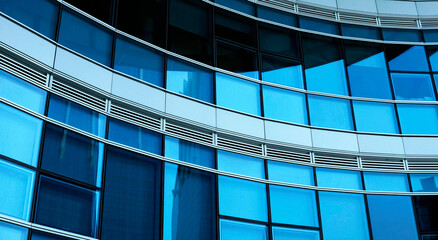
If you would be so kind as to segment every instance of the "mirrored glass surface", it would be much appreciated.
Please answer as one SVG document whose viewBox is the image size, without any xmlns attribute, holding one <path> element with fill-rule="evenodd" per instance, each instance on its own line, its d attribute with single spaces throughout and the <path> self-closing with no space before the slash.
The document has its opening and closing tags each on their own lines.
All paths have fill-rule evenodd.
<svg viewBox="0 0 438 240">
<path fill-rule="evenodd" d="M 377 191 L 393 191 L 406 192 L 410 192 L 408 179 L 406 174 L 392 173 L 365 172 L 363 173 L 365 186 L 366 190 Z"/>
<path fill-rule="evenodd" d="M 394 88 L 395 96 L 397 100 L 406 100 L 429 101 L 435 101 L 435 96 L 431 80 L 429 74 L 424 74 L 402 73 L 391 73 L 391 76 Z"/>
<path fill-rule="evenodd" d="M 242 239 L 261 240 L 269 240 L 268 233 L 268 228 L 264 225 L 248 223 L 229 220 L 224 219 L 220 219 L 220 240 L 238 240 Z"/>
<path fill-rule="evenodd" d="M 414 192 L 438 192 L 438 174 L 410 174 L 410 179 L 413 193 Z"/>
<path fill-rule="evenodd" d="M 363 190 L 362 184 L 362 180 L 360 171 L 353 171 L 336 169 L 324 168 L 316 168 L 317 184 L 321 187 L 337 188 Z"/>
<path fill-rule="evenodd" d="M 312 18 L 301 16 L 299 18 L 300 26 L 301 28 L 319 32 L 321 32 L 338 35 L 339 33 L 339 29 L 337 23 L 329 21 Z"/>
<path fill-rule="evenodd" d="M 165 138 L 165 157 L 174 159 L 186 162 L 203 166 L 211 168 L 215 168 L 215 149 L 195 143 L 167 136 Z"/>
<path fill-rule="evenodd" d="M 32 232 L 31 239 L 34 240 L 71 240 L 65 237 L 60 236 L 51 234 L 44 232 L 33 230 Z"/>
<path fill-rule="evenodd" d="M 250 2 L 243 0 L 215 0 L 215 3 L 219 4 L 246 14 L 248 14 L 254 16 L 255 14 L 255 5 Z"/>
<path fill-rule="evenodd" d="M 312 95 L 308 95 L 309 110 L 310 116 L 310 122 L 312 126 L 324 127 L 331 128 L 349 130 L 353 130 L 354 128 L 352 118 L 350 102 L 349 100 L 333 98 L 321 96 Z"/>
<path fill-rule="evenodd" d="M 313 168 L 308 166 L 286 163 L 274 161 L 267 161 L 269 175 L 269 179 L 271 180 L 291 183 L 307 185 L 314 185 Z"/>
<path fill-rule="evenodd" d="M 432 70 L 433 71 L 438 71 L 438 46 L 428 46 L 427 49 L 427 53 L 429 57 L 430 62 Z"/>
<path fill-rule="evenodd" d="M 388 41 L 397 41 L 416 42 L 422 42 L 422 39 L 420 31 L 407 29 L 398 29 L 382 28 L 382 32 L 383 40 Z"/>
<path fill-rule="evenodd" d="M 230 152 L 221 150 L 218 150 L 217 152 L 218 170 L 249 176 L 264 179 L 265 177 L 264 160 L 257 158 L 240 154 Z"/>
<path fill-rule="evenodd" d="M 255 21 L 237 14 L 232 13 L 228 11 L 215 8 L 215 14 L 214 18 L 215 28 L 215 33 L 217 37 L 233 42 L 242 44 L 253 47 L 256 47 L 257 42 L 256 33 L 256 28 Z"/>
<path fill-rule="evenodd" d="M 423 35 L 426 42 L 438 42 L 438 30 L 434 29 L 430 29 L 432 30 L 423 30 Z"/>
<path fill-rule="evenodd" d="M 289 60 L 282 58 L 275 57 L 264 54 L 262 56 L 262 80 L 265 81 L 276 83 L 292 87 L 304 89 L 302 67 L 300 62 Z"/>
<path fill-rule="evenodd" d="M 285 12 L 273 9 L 268 7 L 264 7 L 260 5 L 257 5 L 257 11 L 258 17 L 267 20 L 290 26 L 292 26 L 296 27 L 297 25 L 297 19 L 295 15 Z"/>
<path fill-rule="evenodd" d="M 423 46 L 394 45 L 385 45 L 385 50 L 388 63 L 390 70 L 397 71 L 418 71 L 425 72 L 429 71 L 428 62 L 427 64 L 426 54 Z M 415 61 L 412 60 L 415 59 Z"/>
<path fill-rule="evenodd" d="M 414 196 L 415 206 L 416 210 L 416 214 L 420 232 L 434 232 L 438 231 L 438 205 L 436 204 L 438 201 L 438 196 Z"/>
<path fill-rule="evenodd" d="M 260 23 L 259 28 L 260 48 L 265 51 L 271 52 L 291 57 L 300 57 L 299 40 L 296 32 L 284 28 L 276 27 L 271 25 Z"/>
<path fill-rule="evenodd" d="M 397 104 L 397 108 L 401 127 L 401 133 L 406 134 L 438 134 L 438 110 L 436 105 L 427 105 L 405 104 Z"/>
<path fill-rule="evenodd" d="M 380 40 L 381 40 L 381 36 L 380 33 L 379 28 L 370 27 L 366 26 L 356 25 L 345 24 L 341 24 L 341 29 L 343 37 L 344 36 L 354 37 L 371 39 Z"/>
<path fill-rule="evenodd" d="M 264 115 L 265 117 L 284 121 L 302 124 L 308 124 L 307 114 L 307 110 L 305 94 L 269 86 L 263 85 L 263 97 Z"/>
<path fill-rule="evenodd" d="M 112 13 L 113 1 L 109 0 L 95 0 L 91 1 L 75 0 L 67 0 L 65 1 L 69 3 L 83 11 L 102 21 L 106 23 L 111 24 Z"/>
<path fill-rule="evenodd" d="M 297 240 L 319 240 L 320 238 L 319 233 L 318 231 L 303 229 L 299 229 L 280 227 L 272 227 L 272 231 L 273 237 L 274 240 L 288 240 L 292 239 Z"/>
<path fill-rule="evenodd" d="M 388 133 L 399 133 L 397 121 L 397 117 L 395 112 L 395 108 L 393 104 L 372 102 L 360 101 L 353 101 L 353 106 L 355 117 L 357 131 L 367 132 Z"/>
<path fill-rule="evenodd" d="M 4 222 L 0 222 L 0 239 L 15 240 L 27 240 L 28 238 L 28 229 L 23 227 Z"/>
<path fill-rule="evenodd" d="M 249 77 L 257 79 L 259 78 L 258 74 L 257 63 L 257 56 L 256 52 L 251 50 L 232 45 L 226 44 L 222 42 L 217 42 L 217 67 L 234 72 Z"/>
</svg>

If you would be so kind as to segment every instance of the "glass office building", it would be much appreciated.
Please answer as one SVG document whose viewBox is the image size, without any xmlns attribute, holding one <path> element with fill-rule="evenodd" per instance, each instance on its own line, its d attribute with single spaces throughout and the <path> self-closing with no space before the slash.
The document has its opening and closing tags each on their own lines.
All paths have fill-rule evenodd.
<svg viewBox="0 0 438 240">
<path fill-rule="evenodd" d="M 0 239 L 15 240 L 118 240 L 122 239 L 173 240 L 412 240 L 438 240 L 438 1 L 355 0 L 214 0 L 0 0 Z"/>
</svg>

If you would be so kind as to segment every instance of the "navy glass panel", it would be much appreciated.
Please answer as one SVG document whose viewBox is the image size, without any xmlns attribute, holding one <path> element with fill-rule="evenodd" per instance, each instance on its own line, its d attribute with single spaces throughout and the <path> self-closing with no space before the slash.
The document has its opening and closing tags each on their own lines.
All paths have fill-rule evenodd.
<svg viewBox="0 0 438 240">
<path fill-rule="evenodd" d="M 215 150 L 212 148 L 195 143 L 175 138 L 167 136 L 165 138 L 165 157 L 174 159 L 186 162 L 203 166 L 211 168 L 215 168 Z"/>
<path fill-rule="evenodd" d="M 294 31 L 283 28 L 277 27 L 271 25 L 260 23 L 259 26 L 260 48 L 265 51 L 272 52 L 287 56 L 294 57 L 299 57 L 300 53 L 297 35 Z"/>
<path fill-rule="evenodd" d="M 407 196 L 367 195 L 367 198 L 372 230 L 373 238 L 375 240 L 400 239 L 401 240 L 414 240 L 418 238 L 411 197 Z"/>
<path fill-rule="evenodd" d="M 413 193 L 414 192 L 438 192 L 438 174 L 410 174 L 410 179 Z"/>
<path fill-rule="evenodd" d="M 191 65 L 169 58 L 167 65 L 167 84 L 166 88 L 172 91 L 205 101 L 210 103 L 214 103 L 213 82 L 213 72 L 193 65 Z"/>
<path fill-rule="evenodd" d="M 262 80 L 265 81 L 276 83 L 292 87 L 299 88 L 304 88 L 303 79 L 303 75 L 301 63 L 296 61 L 271 56 L 264 54 L 262 56 Z"/>
<path fill-rule="evenodd" d="M 162 151 L 162 134 L 158 133 L 133 125 L 116 119 L 111 118 L 109 122 L 109 126 L 108 139 L 110 140 L 149 152 L 159 155 L 161 155 Z"/>
<path fill-rule="evenodd" d="M 426 54 L 423 46 L 396 45 L 385 45 L 385 49 L 386 55 L 390 70 L 397 71 L 416 71 L 429 72 L 428 62 L 427 64 Z M 412 60 L 415 59 L 415 61 Z"/>
<path fill-rule="evenodd" d="M 300 22 L 300 26 L 301 28 L 315 31 L 338 35 L 339 33 L 339 29 L 337 23 L 329 21 L 312 18 L 301 16 L 299 18 Z"/>
<path fill-rule="evenodd" d="M 304 124 L 308 124 L 306 105 L 306 101 L 305 94 L 301 93 L 264 85 L 263 87 L 264 115 L 265 117 L 274 119 L 296 123 Z"/>
<path fill-rule="evenodd" d="M 366 190 L 377 191 L 390 191 L 409 192 L 409 184 L 408 179 L 406 174 L 392 173 L 365 172 L 363 173 L 365 185 Z"/>
<path fill-rule="evenodd" d="M 36 223 L 84 235 L 95 237 L 97 228 L 97 221 L 99 202 L 99 193 L 57 180 L 45 176 L 41 176 L 40 179 L 35 221 Z"/>
<path fill-rule="evenodd" d="M 362 184 L 362 180 L 360 171 L 353 171 L 336 169 L 324 168 L 316 168 L 317 184 L 321 187 L 337 188 L 348 189 L 363 190 Z"/>
<path fill-rule="evenodd" d="M 349 100 L 333 98 L 313 95 L 308 95 L 309 110 L 310 116 L 310 122 L 312 126 L 332 128 L 348 130 L 354 130 L 352 118 L 350 102 Z"/>
<path fill-rule="evenodd" d="M 397 100 L 418 100 L 431 101 L 435 100 L 435 95 L 433 89 L 432 83 L 429 74 L 424 74 L 402 73 L 391 73 L 391 76 L 395 92 L 395 96 Z"/>
<path fill-rule="evenodd" d="M 112 10 L 112 5 L 113 1 L 111 0 L 95 0 L 91 1 L 77 0 L 67 0 L 65 1 L 71 4 L 96 18 L 109 24 L 111 24 Z"/>
<path fill-rule="evenodd" d="M 438 240 L 438 234 L 433 234 L 429 235 L 423 235 L 421 236 L 421 240 Z"/>
<path fill-rule="evenodd" d="M 223 176 L 218 176 L 219 208 L 219 214 L 224 215 L 261 221 L 268 221 L 267 206 L 266 188 L 265 184 L 234 178 Z"/>
<path fill-rule="evenodd" d="M 254 177 L 264 179 L 265 177 L 264 160 L 257 158 L 235 153 L 220 150 L 217 151 L 218 170 Z"/>
<path fill-rule="evenodd" d="M 220 8 L 215 8 L 215 33 L 217 37 L 230 41 L 254 47 L 257 45 L 256 30 L 255 21 L 245 17 L 223 10 L 218 9 Z"/>
<path fill-rule="evenodd" d="M 140 79 L 158 86 L 163 87 L 164 62 L 162 54 L 157 52 L 126 38 L 117 35 L 116 43 L 114 65 L 114 69 Z"/>
<path fill-rule="evenodd" d="M 416 212 L 417 219 L 419 226 L 421 232 L 434 232 L 438 231 L 438 207 L 437 203 L 438 201 L 438 196 L 414 196 Z"/>
<path fill-rule="evenodd" d="M 31 240 L 71 240 L 68 238 L 51 234 L 45 232 L 35 231 L 37 230 L 32 230 Z"/>
<path fill-rule="evenodd" d="M 264 6 L 257 5 L 257 11 L 258 17 L 267 20 L 287 25 L 296 27 L 297 25 L 297 19 L 295 15 L 284 12 L 267 7 L 262 7 Z"/>
<path fill-rule="evenodd" d="M 388 41 L 397 41 L 418 42 L 422 42 L 422 39 L 420 31 L 415 30 L 403 29 L 396 29 L 382 28 L 382 30 L 383 40 Z"/>
<path fill-rule="evenodd" d="M 125 239 L 159 239 L 160 211 L 161 167 L 161 162 L 148 157 L 133 153 L 113 147 L 108 147 L 106 167 L 104 199 L 102 225 L 102 239 L 114 240 Z"/>
<path fill-rule="evenodd" d="M 55 37 L 55 33 L 57 24 L 59 4 L 54 0 L 23 0 L 19 1 L 11 0 L 0 0 L 0 11 L 8 15 L 31 28 L 53 40 Z"/>
<path fill-rule="evenodd" d="M 213 174 L 197 170 L 182 166 L 166 163 L 165 171 L 164 196 L 164 219 L 163 230 L 164 234 L 163 239 L 168 240 L 191 239 L 195 240 L 216 239 L 216 206 L 215 175 Z"/>
<path fill-rule="evenodd" d="M 263 225 L 249 223 L 234 221 L 230 220 L 220 219 L 220 240 L 239 240 L 243 239 L 260 240 L 269 240 L 268 234 L 268 230 L 267 226 Z"/>
<path fill-rule="evenodd" d="M 307 226 L 314 227 L 318 227 L 318 217 L 316 200 L 315 195 L 315 191 L 311 190 L 286 187 L 282 186 L 270 185 L 270 196 L 271 214 L 272 222 L 286 224 Z"/>
<path fill-rule="evenodd" d="M 235 46 L 227 44 L 221 42 L 217 42 L 217 66 L 220 68 L 241 74 L 245 76 L 257 79 L 259 78 L 257 68 L 257 55 L 255 51 L 253 51 Z"/>
<path fill-rule="evenodd" d="M 52 118 L 56 120 L 80 129 L 101 137 L 105 137 L 106 116 L 90 109 L 82 106 L 78 104 L 62 98 L 52 94 L 50 97 L 50 100 L 48 112 L 48 117 Z"/>
<path fill-rule="evenodd" d="M 88 19 L 77 14 L 67 8 L 63 9 L 59 33 L 58 42 L 63 45 L 81 54 L 105 65 L 109 67 L 111 62 L 112 38 L 112 33 L 110 30 L 100 26 Z"/>
<path fill-rule="evenodd" d="M 380 40 L 381 40 L 381 36 L 380 33 L 379 28 L 370 27 L 366 26 L 356 25 L 345 24 L 341 24 L 341 29 L 343 37 L 344 36 L 354 37 L 371 39 Z"/>
<path fill-rule="evenodd" d="M 436 105 L 427 105 L 405 104 L 397 104 L 397 108 L 400 121 L 401 129 L 401 133 L 406 134 L 438 134 L 438 110 Z"/>
<path fill-rule="evenodd" d="M 274 161 L 267 161 L 268 166 L 269 178 L 271 180 L 291 183 L 307 185 L 314 185 L 313 168 L 308 166 L 299 165 L 280 162 Z"/>
<path fill-rule="evenodd" d="M 434 30 L 436 29 L 432 30 L 423 30 L 423 35 L 426 42 L 438 42 L 438 30 Z"/>
<path fill-rule="evenodd" d="M 366 210 L 364 202 L 364 196 L 360 194 L 339 193 L 333 192 L 319 192 L 319 196 L 321 212 L 321 218 L 323 229 L 323 236 L 325 240 L 349 240 L 353 239 L 358 240 L 364 240 L 369 239 L 368 225 L 367 223 Z"/>
<path fill-rule="evenodd" d="M 245 0 L 215 0 L 216 3 L 222 5 L 238 11 L 244 13 L 255 16 L 255 7 L 252 3 Z"/>
<path fill-rule="evenodd" d="M 360 101 L 353 101 L 353 106 L 355 117 L 357 131 L 366 132 L 389 133 L 399 133 L 396 114 L 395 109 L 393 104 L 372 102 Z"/>
<path fill-rule="evenodd" d="M 430 62 L 432 70 L 433 71 L 438 71 L 438 46 L 428 46 L 427 49 L 427 53 L 429 57 Z"/>
<path fill-rule="evenodd" d="M 318 240 L 320 239 L 320 235 L 318 231 L 302 229 L 297 229 L 281 227 L 272 227 L 273 240 L 288 240 L 292 239 L 297 240 Z"/>
<path fill-rule="evenodd" d="M 43 153 L 42 156 L 42 168 L 49 171 L 100 187 L 101 182 L 102 166 L 104 148 L 104 144 L 76 133 L 51 124 L 47 124 L 45 129 Z"/>
<path fill-rule="evenodd" d="M 0 239 L 11 240 L 27 240 L 28 238 L 28 229 L 23 227 L 4 222 L 0 222 Z"/>
</svg>

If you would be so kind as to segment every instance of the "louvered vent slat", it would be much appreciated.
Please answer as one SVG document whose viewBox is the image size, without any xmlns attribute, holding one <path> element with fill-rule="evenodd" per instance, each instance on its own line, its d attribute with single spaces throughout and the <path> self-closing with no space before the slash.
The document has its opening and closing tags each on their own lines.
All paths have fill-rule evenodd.
<svg viewBox="0 0 438 240">
<path fill-rule="evenodd" d="M 166 132 L 172 133 L 181 136 L 191 139 L 193 139 L 209 144 L 213 144 L 212 135 L 213 134 L 191 129 L 168 122 L 167 124 L 166 122 Z"/>
<path fill-rule="evenodd" d="M 362 168 L 367 169 L 387 169 L 400 170 L 404 170 L 404 167 L 403 160 L 401 159 L 375 158 L 362 158 Z"/>
<path fill-rule="evenodd" d="M 423 171 L 432 170 L 438 170 L 438 160 L 434 160 L 408 160 L 408 164 L 409 170 L 425 170 Z"/>
<path fill-rule="evenodd" d="M 377 22 L 375 17 L 371 16 L 362 15 L 358 14 L 346 13 L 340 13 L 339 16 L 340 20 L 344 22 L 356 23 L 363 24 L 365 23 L 369 25 L 376 25 Z"/>
<path fill-rule="evenodd" d="M 350 167 L 358 167 L 358 165 L 357 158 L 355 157 L 336 156 L 332 156 L 315 154 L 315 162 L 316 164 L 327 165 L 339 166 Z"/>
<path fill-rule="evenodd" d="M 335 11 L 331 11 L 327 9 L 322 9 L 314 7 L 308 6 L 299 5 L 298 10 L 299 13 L 305 15 L 321 18 L 329 19 L 332 20 L 336 20 L 336 15 Z"/>
<path fill-rule="evenodd" d="M 289 10 L 295 11 L 295 4 L 292 3 L 292 2 L 276 0 L 277 1 L 267 0 L 258 0 L 258 2 L 266 3 L 270 5 L 279 6 L 277 7 L 285 8 Z"/>
<path fill-rule="evenodd" d="M 127 119 L 142 125 L 149 129 L 158 130 L 160 129 L 161 123 L 159 118 L 156 118 L 139 113 L 115 104 L 111 104 L 111 111 L 110 109 L 111 114 Z"/>
<path fill-rule="evenodd" d="M 416 28 L 418 27 L 417 20 L 415 19 L 406 19 L 392 18 L 380 17 L 380 24 L 383 26 L 387 26 L 398 27 L 402 26 L 403 27 L 411 27 Z"/>
<path fill-rule="evenodd" d="M 304 162 L 309 163 L 310 161 L 310 154 L 308 153 L 303 153 L 290 150 L 277 149 L 269 147 L 267 149 L 267 156 L 269 157 L 281 159 L 291 160 L 300 162 Z"/>
<path fill-rule="evenodd" d="M 438 28 L 438 19 L 421 19 L 421 26 L 424 28 Z"/>
<path fill-rule="evenodd" d="M 46 74 L 37 71 L 18 62 L 2 54 L 0 54 L 0 69 L 4 70 L 37 86 L 45 86 L 46 84 Z"/>
<path fill-rule="evenodd" d="M 262 150 L 261 145 L 246 143 L 233 140 L 225 138 L 219 137 L 218 136 L 217 141 L 218 146 L 235 150 L 243 152 L 246 152 L 259 155 L 262 155 Z"/>
<path fill-rule="evenodd" d="M 84 105 L 101 111 L 105 111 L 106 100 L 105 99 L 96 97 L 89 94 L 66 84 L 56 80 L 52 80 L 52 90 L 56 93 L 64 94 L 65 95 L 71 98 Z"/>
</svg>

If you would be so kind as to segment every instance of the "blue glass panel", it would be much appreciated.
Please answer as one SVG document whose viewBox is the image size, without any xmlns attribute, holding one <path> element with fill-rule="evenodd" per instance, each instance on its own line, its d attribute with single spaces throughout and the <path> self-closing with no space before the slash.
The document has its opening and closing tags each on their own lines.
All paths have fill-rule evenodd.
<svg viewBox="0 0 438 240">
<path fill-rule="evenodd" d="M 360 171 L 354 171 L 334 169 L 324 168 L 316 168 L 317 184 L 321 187 L 337 188 L 348 189 L 363 190 L 362 184 L 362 180 Z"/>
<path fill-rule="evenodd" d="M 434 48 L 436 49 L 431 49 L 428 51 L 430 63 L 431 65 L 432 71 L 438 71 L 438 47 Z M 435 74 L 435 82 L 437 78 Z"/>
<path fill-rule="evenodd" d="M 255 15 L 255 7 L 252 3 L 245 0 L 215 0 L 216 3 L 230 8 L 253 16 Z"/>
<path fill-rule="evenodd" d="M 354 25 L 345 24 L 341 24 L 341 27 L 342 35 L 345 36 L 373 39 L 377 40 L 381 40 L 381 38 L 379 28 L 370 27 L 366 26 Z"/>
<path fill-rule="evenodd" d="M 52 94 L 50 97 L 50 101 L 49 105 L 48 114 L 49 117 L 59 121 L 101 137 L 105 137 L 106 116 L 90 109 Z"/>
<path fill-rule="evenodd" d="M 161 155 L 162 151 L 162 135 L 160 134 L 143 128 L 112 118 L 109 122 L 109 126 L 108 139 L 113 141 L 146 151 L 156 154 Z"/>
<path fill-rule="evenodd" d="M 61 24 L 59 32 L 58 42 L 63 45 L 81 54 L 105 65 L 109 67 L 111 62 L 112 40 L 112 31 L 98 25 L 90 20 L 75 13 L 67 8 L 64 8 L 62 13 Z"/>
<path fill-rule="evenodd" d="M 220 73 L 216 73 L 216 83 L 217 105 L 252 114 L 257 115 L 261 115 L 260 96 L 260 85 L 256 83 L 248 81 Z"/>
<path fill-rule="evenodd" d="M 400 29 L 394 29 L 382 28 L 382 31 L 383 39 L 387 41 L 397 41 L 418 42 L 422 42 L 421 34 L 420 32 L 416 30 Z"/>
<path fill-rule="evenodd" d="M 351 108 L 349 100 L 333 98 L 313 95 L 308 95 L 310 119 L 311 125 L 315 126 L 349 130 L 353 130 L 353 123 L 352 119 Z"/>
<path fill-rule="evenodd" d="M 329 93 L 337 94 L 342 95 L 348 95 L 348 91 L 345 74 L 344 63 L 343 59 L 329 63 L 311 68 L 305 70 L 307 85 L 307 90 Z"/>
<path fill-rule="evenodd" d="M 218 170 L 220 170 L 253 177 L 265 179 L 264 160 L 262 159 L 248 156 L 221 150 L 218 150 L 217 155 L 218 166 Z"/>
<path fill-rule="evenodd" d="M 219 190 L 219 214 L 224 215 L 261 221 L 268 221 L 267 212 L 267 205 L 266 188 L 265 184 L 223 176 L 219 176 L 218 180 L 219 180 L 218 186 Z"/>
<path fill-rule="evenodd" d="M 337 23 L 329 21 L 322 20 L 311 18 L 300 16 L 300 26 L 301 28 L 315 31 L 338 35 L 339 33 L 339 29 Z"/>
<path fill-rule="evenodd" d="M 314 185 L 313 168 L 308 166 L 299 165 L 280 162 L 274 161 L 268 161 L 268 165 L 269 179 L 271 180 L 291 183 L 307 185 Z"/>
<path fill-rule="evenodd" d="M 165 172 L 164 195 L 164 235 L 163 240 L 194 239 L 216 239 L 216 216 L 215 175 L 210 173 L 204 172 L 186 167 L 182 166 L 166 163 Z"/>
<path fill-rule="evenodd" d="M 167 89 L 179 93 L 198 99 L 211 103 L 215 102 L 214 101 L 213 90 L 213 77 L 212 72 L 190 65 L 169 58 L 167 68 Z"/>
<path fill-rule="evenodd" d="M 437 240 L 438 238 L 438 234 L 429 234 L 425 235 L 421 235 L 421 240 Z"/>
<path fill-rule="evenodd" d="M 318 231 L 302 229 L 298 229 L 279 227 L 274 227 L 272 228 L 273 240 L 292 240 L 290 239 L 297 240 L 319 240 L 320 236 Z"/>
<path fill-rule="evenodd" d="M 258 5 L 257 6 L 257 11 L 258 17 L 264 19 L 275 22 L 287 25 L 296 27 L 297 25 L 297 20 L 296 16 L 293 15 L 285 12 Z"/>
<path fill-rule="evenodd" d="M 268 228 L 264 225 L 255 224 L 240 222 L 230 220 L 220 219 L 220 240 L 240 240 L 244 239 L 257 240 L 269 240 L 268 233 Z"/>
<path fill-rule="evenodd" d="M 423 46 L 411 46 L 413 47 L 405 46 L 402 47 L 396 46 L 392 47 L 387 47 L 386 49 L 388 60 L 390 70 L 401 71 L 421 71 L 425 72 L 429 71 L 428 62 L 427 64 L 426 54 Z"/>
<path fill-rule="evenodd" d="M 365 172 L 364 173 L 364 178 L 365 186 L 366 190 L 377 191 L 392 191 L 409 192 L 409 184 L 408 179 L 406 174 L 390 173 Z"/>
<path fill-rule="evenodd" d="M 397 108 L 399 116 L 401 128 L 401 132 L 404 134 L 438 134 L 438 111 L 437 106 L 433 105 L 426 105 L 404 104 L 397 104 Z"/>
<path fill-rule="evenodd" d="M 217 67 L 237 73 L 248 77 L 257 79 L 259 78 L 257 53 L 255 51 L 237 46 L 218 41 L 217 42 L 217 55 L 216 53 L 217 61 Z M 232 36 L 233 35 L 228 32 L 228 35 Z M 216 32 L 217 34 L 217 27 Z"/>
<path fill-rule="evenodd" d="M 355 117 L 357 131 L 367 132 L 390 133 L 399 133 L 396 114 L 395 109 L 393 104 L 382 103 L 361 101 L 353 101 L 353 106 Z"/>
<path fill-rule="evenodd" d="M 366 212 L 363 195 L 357 194 L 340 193 L 330 192 L 319 192 L 319 196 L 321 212 L 321 218 L 323 229 L 323 234 L 324 240 L 349 240 L 353 239 L 358 240 L 364 240 L 369 239 L 369 236 Z"/>
<path fill-rule="evenodd" d="M 31 239 L 34 240 L 71 240 L 68 238 L 51 234 L 45 232 L 35 231 L 37 230 L 32 230 L 32 235 Z"/>
<path fill-rule="evenodd" d="M 395 94 L 397 100 L 420 100 L 431 101 L 435 100 L 435 95 L 433 89 L 432 83 L 430 77 L 430 75 L 426 74 L 397 73 L 391 73 L 392 80 L 394 88 Z"/>
<path fill-rule="evenodd" d="M 28 238 L 28 229 L 23 227 L 4 222 L 0 222 L 0 239 L 11 240 L 27 240 Z"/>
<path fill-rule="evenodd" d="M 410 174 L 410 179 L 413 193 L 414 192 L 438 192 L 438 174 Z"/>
<path fill-rule="evenodd" d="M 47 92 L 10 74 L 4 71 L 0 70 L 0 96 L 11 101 L 41 114 L 44 114 L 45 105 Z"/>
<path fill-rule="evenodd" d="M 396 196 L 374 195 L 368 195 L 367 198 L 372 230 L 373 238 L 375 240 L 397 239 L 402 240 L 414 240 L 418 238 L 411 197 L 407 196 Z"/>
<path fill-rule="evenodd" d="M 276 83 L 292 87 L 299 88 L 304 88 L 303 81 L 302 65 L 298 62 L 286 60 L 265 55 L 262 55 L 262 80 L 265 81 Z"/>
<path fill-rule="evenodd" d="M 215 152 L 213 148 L 207 147 L 202 145 L 187 141 L 167 136 L 165 138 L 165 157 L 174 159 L 203 166 L 211 168 L 215 168 Z"/>
<path fill-rule="evenodd" d="M 24 220 L 28 221 L 30 216 L 34 184 L 35 173 L 27 169 L 15 165 L 2 160 L 0 160 L 0 213 Z M 8 239 L 6 238 L 0 238 L 1 239 Z M 1 230 L 0 235 L 1 237 Z"/>
<path fill-rule="evenodd" d="M 114 69 L 140 79 L 158 86 L 163 87 L 163 81 L 164 69 L 163 56 L 157 52 L 135 42 L 127 39 L 123 37 L 118 36 L 116 39 L 116 44 L 114 64 Z"/>
<path fill-rule="evenodd" d="M 41 136 L 43 121 L 39 119 L 35 118 L 16 109 L 0 103 L 0 143 L 0 154 L 30 165 L 35 166 L 37 165 L 39 149 L 40 147 Z"/>
<path fill-rule="evenodd" d="M 307 110 L 305 94 L 297 92 L 290 91 L 274 87 L 267 86 L 263 86 L 263 90 L 264 112 L 265 117 L 274 119 L 296 123 L 304 124 L 308 124 L 307 115 Z"/>
<path fill-rule="evenodd" d="M 437 204 L 438 200 L 438 196 L 434 195 L 435 196 L 413 196 L 415 204 L 414 203 L 416 213 L 417 221 L 419 228 L 420 232 L 424 233 L 429 232 L 437 232 L 438 228 L 438 206 Z"/>
<path fill-rule="evenodd" d="M 270 185 L 270 194 L 271 212 L 272 222 L 286 224 L 307 226 L 314 227 L 318 227 L 318 215 L 315 195 L 315 191 L 311 190 L 286 187 L 282 186 Z"/>
<path fill-rule="evenodd" d="M 43 176 L 41 176 L 40 181 L 36 212 L 35 222 L 44 225 L 93 237 L 96 236 L 99 202 L 99 193 L 57 180 Z"/>
<path fill-rule="evenodd" d="M 424 38 L 426 42 L 438 42 L 438 30 L 423 30 L 423 32 Z"/>
</svg>

